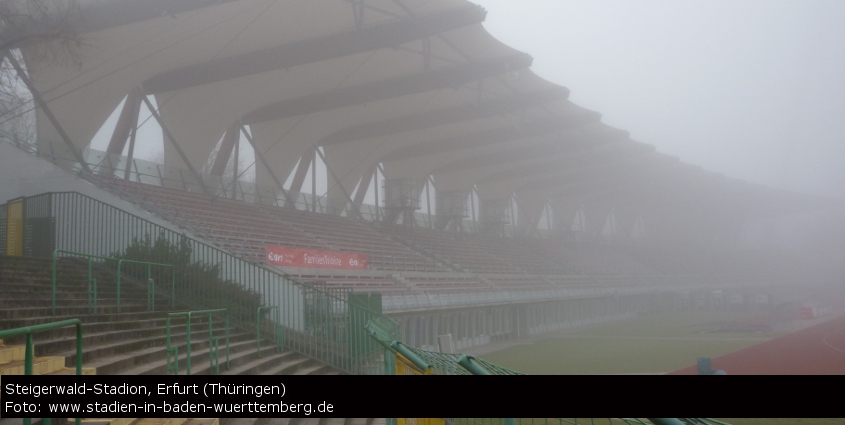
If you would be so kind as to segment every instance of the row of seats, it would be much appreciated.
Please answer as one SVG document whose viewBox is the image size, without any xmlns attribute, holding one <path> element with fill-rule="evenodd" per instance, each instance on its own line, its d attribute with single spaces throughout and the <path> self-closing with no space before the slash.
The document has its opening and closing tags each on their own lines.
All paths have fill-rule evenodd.
<svg viewBox="0 0 845 425">
<path fill-rule="evenodd" d="M 263 261 L 264 244 L 301 248 L 361 253 L 369 255 L 369 268 L 379 270 L 398 270 L 437 271 L 442 270 L 435 262 L 375 231 L 370 230 L 358 220 L 279 207 L 264 206 L 196 193 L 115 179 L 112 183 L 122 191 L 140 200 L 142 207 L 151 207 L 166 214 L 171 219 L 187 225 L 222 248 L 251 261 Z"/>
</svg>

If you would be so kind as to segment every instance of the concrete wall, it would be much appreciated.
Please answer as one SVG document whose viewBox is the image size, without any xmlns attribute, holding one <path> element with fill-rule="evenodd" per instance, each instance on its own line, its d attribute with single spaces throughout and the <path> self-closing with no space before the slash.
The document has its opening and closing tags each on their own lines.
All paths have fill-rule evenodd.
<svg viewBox="0 0 845 425">
<path fill-rule="evenodd" d="M 185 231 L 112 194 L 50 162 L 12 145 L 0 141 L 0 205 L 12 199 L 37 195 L 48 192 L 78 192 L 121 209 L 162 226 L 180 233 Z"/>
</svg>

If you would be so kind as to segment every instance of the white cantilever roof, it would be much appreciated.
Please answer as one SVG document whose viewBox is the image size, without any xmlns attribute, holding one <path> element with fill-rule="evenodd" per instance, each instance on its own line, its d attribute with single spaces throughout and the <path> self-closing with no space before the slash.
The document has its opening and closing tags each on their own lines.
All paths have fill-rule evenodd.
<svg viewBox="0 0 845 425">
<path fill-rule="evenodd" d="M 257 167 L 260 180 L 287 178 L 301 156 L 321 145 L 334 177 L 330 197 L 345 197 L 376 163 L 383 163 L 386 177 L 434 178 L 440 191 L 476 188 L 483 199 L 504 199 L 515 193 L 522 209 L 534 215 L 547 201 L 564 212 L 576 205 L 604 211 L 667 211 L 666 204 L 683 211 L 710 211 L 721 220 L 724 211 L 754 215 L 795 198 L 688 166 L 628 137 L 627 132 L 601 124 L 601 115 L 567 101 L 569 90 L 531 73 L 532 56 L 504 45 L 482 27 L 487 11 L 465 0 L 81 0 L 68 21 L 83 42 L 72 64 L 43 54 L 45 44 L 29 44 L 23 49 L 31 79 L 75 145 L 84 148 L 125 96 L 134 90 L 155 97 L 162 119 L 191 166 L 197 169 L 206 162 L 226 130 L 238 123 L 248 125 L 258 149 L 270 168 Z M 59 142 L 60 136 L 39 110 L 37 123 L 39 143 Z M 166 142 L 165 162 L 182 165 L 183 158 Z M 0 33 L 5 40 L 21 28 L 6 24 Z"/>
</svg>

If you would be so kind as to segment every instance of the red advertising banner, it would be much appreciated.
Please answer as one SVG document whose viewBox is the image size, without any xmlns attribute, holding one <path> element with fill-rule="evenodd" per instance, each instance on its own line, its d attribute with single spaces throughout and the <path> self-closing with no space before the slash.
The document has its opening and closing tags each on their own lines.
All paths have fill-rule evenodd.
<svg viewBox="0 0 845 425">
<path fill-rule="evenodd" d="M 265 259 L 268 264 L 293 267 L 326 268 L 347 269 L 366 269 L 368 264 L 368 256 L 363 254 L 305 249 L 291 248 L 272 245 L 265 245 Z"/>
</svg>

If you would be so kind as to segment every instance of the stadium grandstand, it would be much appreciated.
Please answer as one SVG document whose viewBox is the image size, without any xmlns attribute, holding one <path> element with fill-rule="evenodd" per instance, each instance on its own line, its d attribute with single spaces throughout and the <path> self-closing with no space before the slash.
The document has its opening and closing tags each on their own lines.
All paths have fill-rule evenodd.
<svg viewBox="0 0 845 425">
<path fill-rule="evenodd" d="M 368 321 L 383 323 L 383 341 L 398 341 L 421 352 L 442 352 L 445 335 L 456 350 L 651 312 L 681 310 L 760 309 L 811 298 L 821 307 L 843 298 L 840 269 L 822 267 L 775 247 L 742 243 L 749 227 L 761 221 L 834 206 L 830 199 L 752 184 L 684 163 L 602 122 L 600 114 L 568 101 L 569 90 L 532 73 L 532 56 L 501 43 L 482 26 L 488 12 L 466 0 L 80 0 L 65 2 L 8 0 L 0 30 L 4 60 L 28 101 L 4 110 L 0 148 L 0 331 L 70 320 L 67 327 L 39 329 L 34 337 L 35 373 L 39 373 L 149 374 L 182 373 L 260 374 L 386 374 L 383 346 L 365 331 Z M 140 136 L 142 125 L 159 129 L 164 152 L 159 162 L 133 156 L 151 142 Z M 25 334 L 4 337 L 7 347 L 23 346 Z M 98 133 L 109 136 L 104 151 L 91 147 Z M 75 318 L 85 335 L 78 347 L 73 342 Z M 35 12 L 25 6 L 33 2 L 52 5 Z M 22 358 L 5 361 L 23 371 Z M 20 132 L 19 122 L 31 123 L 31 132 Z"/>
</svg>

